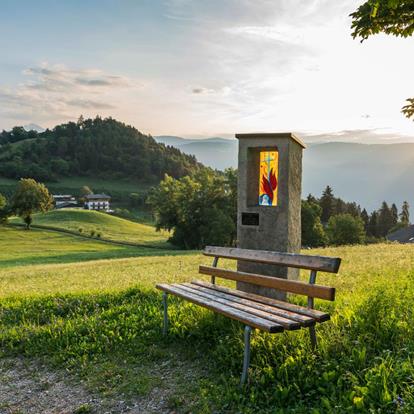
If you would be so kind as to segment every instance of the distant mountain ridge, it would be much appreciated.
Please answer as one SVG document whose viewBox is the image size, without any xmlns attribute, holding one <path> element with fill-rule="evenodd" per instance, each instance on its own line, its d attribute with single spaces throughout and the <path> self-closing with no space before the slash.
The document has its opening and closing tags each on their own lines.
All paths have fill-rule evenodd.
<svg viewBox="0 0 414 414">
<path fill-rule="evenodd" d="M 327 143 L 311 143 L 304 152 L 303 159 L 303 197 L 310 193 L 319 196 L 327 184 L 332 186 L 336 195 L 348 201 L 355 201 L 370 210 L 379 208 L 382 201 L 395 202 L 399 207 L 405 199 L 414 208 L 414 143 L 380 144 L 369 144 L 342 142 L 329 142 Z M 206 165 L 221 170 L 228 167 L 237 167 L 238 143 L 236 139 L 223 139 L 213 142 L 208 139 L 186 139 L 179 137 L 174 137 L 174 144 L 185 153 L 195 155 L 197 159 Z M 163 138 L 168 145 L 168 138 Z"/>
</svg>

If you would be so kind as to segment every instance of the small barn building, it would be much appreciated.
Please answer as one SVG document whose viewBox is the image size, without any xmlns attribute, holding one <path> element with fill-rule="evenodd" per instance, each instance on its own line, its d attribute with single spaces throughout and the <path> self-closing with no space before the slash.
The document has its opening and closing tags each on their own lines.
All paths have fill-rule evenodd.
<svg viewBox="0 0 414 414">
<path fill-rule="evenodd" d="M 400 229 L 388 235 L 387 238 L 390 241 L 396 241 L 402 243 L 414 243 L 414 225 L 410 225 L 410 226 L 403 228 Z"/>
<path fill-rule="evenodd" d="M 109 195 L 105 194 L 89 194 L 84 197 L 85 201 L 84 202 L 84 208 L 89 210 L 110 211 L 110 204 L 111 198 Z"/>
</svg>

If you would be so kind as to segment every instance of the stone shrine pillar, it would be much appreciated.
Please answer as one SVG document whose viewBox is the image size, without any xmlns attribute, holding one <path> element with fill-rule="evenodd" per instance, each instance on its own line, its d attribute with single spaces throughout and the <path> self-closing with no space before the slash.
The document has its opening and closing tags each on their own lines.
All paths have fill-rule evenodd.
<svg viewBox="0 0 414 414">
<path fill-rule="evenodd" d="M 238 204 L 237 231 L 238 247 L 248 249 L 299 253 L 301 246 L 301 190 L 302 168 L 302 152 L 306 145 L 292 133 L 249 133 L 247 134 L 235 134 L 239 141 L 238 168 Z M 280 267 L 272 265 L 242 261 L 238 261 L 238 270 L 243 272 L 256 273 L 288 279 L 298 279 L 298 269 Z M 237 289 L 279 299 L 285 299 L 285 293 L 271 289 L 243 282 L 237 282 Z"/>
</svg>

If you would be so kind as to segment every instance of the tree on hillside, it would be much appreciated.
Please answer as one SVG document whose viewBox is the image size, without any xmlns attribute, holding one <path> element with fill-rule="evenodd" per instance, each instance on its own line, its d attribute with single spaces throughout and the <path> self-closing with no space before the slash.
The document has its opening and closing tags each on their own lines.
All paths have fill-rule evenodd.
<svg viewBox="0 0 414 414">
<path fill-rule="evenodd" d="M 380 237 L 384 237 L 387 235 L 394 225 L 393 216 L 392 212 L 387 203 L 384 201 L 379 211 L 378 218 L 378 234 Z"/>
<path fill-rule="evenodd" d="M 360 216 L 364 224 L 364 228 L 367 233 L 368 233 L 369 220 L 369 216 L 366 209 L 364 208 L 362 211 Z"/>
<path fill-rule="evenodd" d="M 375 238 L 379 237 L 378 226 L 378 213 L 377 211 L 373 211 L 370 216 L 369 218 L 369 222 L 367 228 L 367 235 Z"/>
<path fill-rule="evenodd" d="M 0 210 L 3 210 L 7 204 L 7 201 L 5 197 L 0 193 Z"/>
<path fill-rule="evenodd" d="M 408 226 L 410 223 L 409 205 L 407 201 L 404 201 L 402 207 L 402 209 L 400 215 L 400 221 L 404 226 Z"/>
<path fill-rule="evenodd" d="M 93 194 L 93 192 L 90 187 L 85 185 L 80 190 L 79 195 L 80 193 L 79 201 L 82 203 L 86 202 L 85 201 L 85 196 Z"/>
<path fill-rule="evenodd" d="M 335 201 L 335 197 L 334 197 L 332 188 L 328 185 L 325 189 L 322 194 L 322 196 L 319 201 L 319 204 L 322 209 L 321 218 L 322 223 L 327 223 L 329 219 L 332 215 L 334 213 Z"/>
<path fill-rule="evenodd" d="M 29 229 L 32 222 L 32 214 L 36 212 L 45 212 L 49 210 L 53 207 L 53 199 L 48 190 L 43 184 L 39 183 L 32 179 L 21 179 L 18 184 L 15 192 L 12 198 L 12 211 L 19 216 L 22 217 L 28 229 Z"/>
<path fill-rule="evenodd" d="M 301 218 L 302 240 L 302 246 L 313 247 L 325 246 L 327 243 L 327 238 L 323 227 L 320 218 L 322 211 L 321 207 L 315 202 L 310 201 L 302 201 L 301 210 Z"/>
<path fill-rule="evenodd" d="M 308 203 L 313 203 L 318 204 L 318 202 L 317 198 L 313 196 L 313 195 L 309 193 L 306 199 L 306 201 L 310 202 Z"/>
<path fill-rule="evenodd" d="M 370 36 L 381 33 L 397 36 L 406 37 L 412 36 L 414 32 L 414 4 L 413 0 L 368 0 L 360 6 L 355 12 L 351 14 L 352 19 L 353 38 L 360 37 L 362 42 Z M 414 118 L 414 98 L 408 98 L 407 103 L 402 109 L 403 114 L 408 118 Z"/>
<path fill-rule="evenodd" d="M 398 213 L 398 209 L 395 203 L 394 202 L 391 206 L 390 210 L 391 212 L 393 226 L 397 225 L 398 221 L 398 217 L 399 217 Z"/>
<path fill-rule="evenodd" d="M 192 176 L 188 176 L 178 179 L 166 176 L 159 186 L 152 190 L 148 200 L 155 216 L 157 229 L 165 229 L 173 232 L 170 242 L 182 248 L 189 249 L 196 249 L 201 248 L 208 244 L 225 245 L 234 245 L 236 234 L 236 222 L 235 224 L 237 197 L 234 170 L 228 170 L 224 175 L 208 170 L 201 170 Z"/>
<path fill-rule="evenodd" d="M 358 244 L 362 244 L 365 240 L 365 234 L 363 220 L 359 217 L 355 217 L 348 213 L 334 216 L 330 217 L 327 227 L 327 232 L 329 239 L 330 243 L 335 245 Z"/>
<path fill-rule="evenodd" d="M 6 221 L 9 214 L 9 210 L 7 207 L 7 200 L 5 196 L 3 196 L 0 192 L 0 223 Z"/>
</svg>

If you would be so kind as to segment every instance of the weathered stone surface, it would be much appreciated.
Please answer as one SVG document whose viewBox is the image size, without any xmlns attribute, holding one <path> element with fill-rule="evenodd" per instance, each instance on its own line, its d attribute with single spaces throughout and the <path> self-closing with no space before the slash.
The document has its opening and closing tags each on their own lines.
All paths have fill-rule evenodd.
<svg viewBox="0 0 414 414">
<path fill-rule="evenodd" d="M 279 133 L 275 134 L 235 134 L 239 140 L 238 185 L 238 247 L 252 249 L 297 253 L 301 245 L 301 189 L 302 167 L 302 151 L 305 146 L 297 137 L 289 133 Z M 258 206 L 259 151 L 277 149 L 279 153 L 278 206 Z M 270 265 L 238 261 L 238 270 L 291 279 L 298 279 L 298 269 L 288 269 Z M 270 289 L 244 283 L 237 283 L 237 289 L 276 298 L 284 298 L 284 294 Z M 259 225 L 242 225 L 242 213 L 251 213 L 259 215 Z"/>
</svg>

